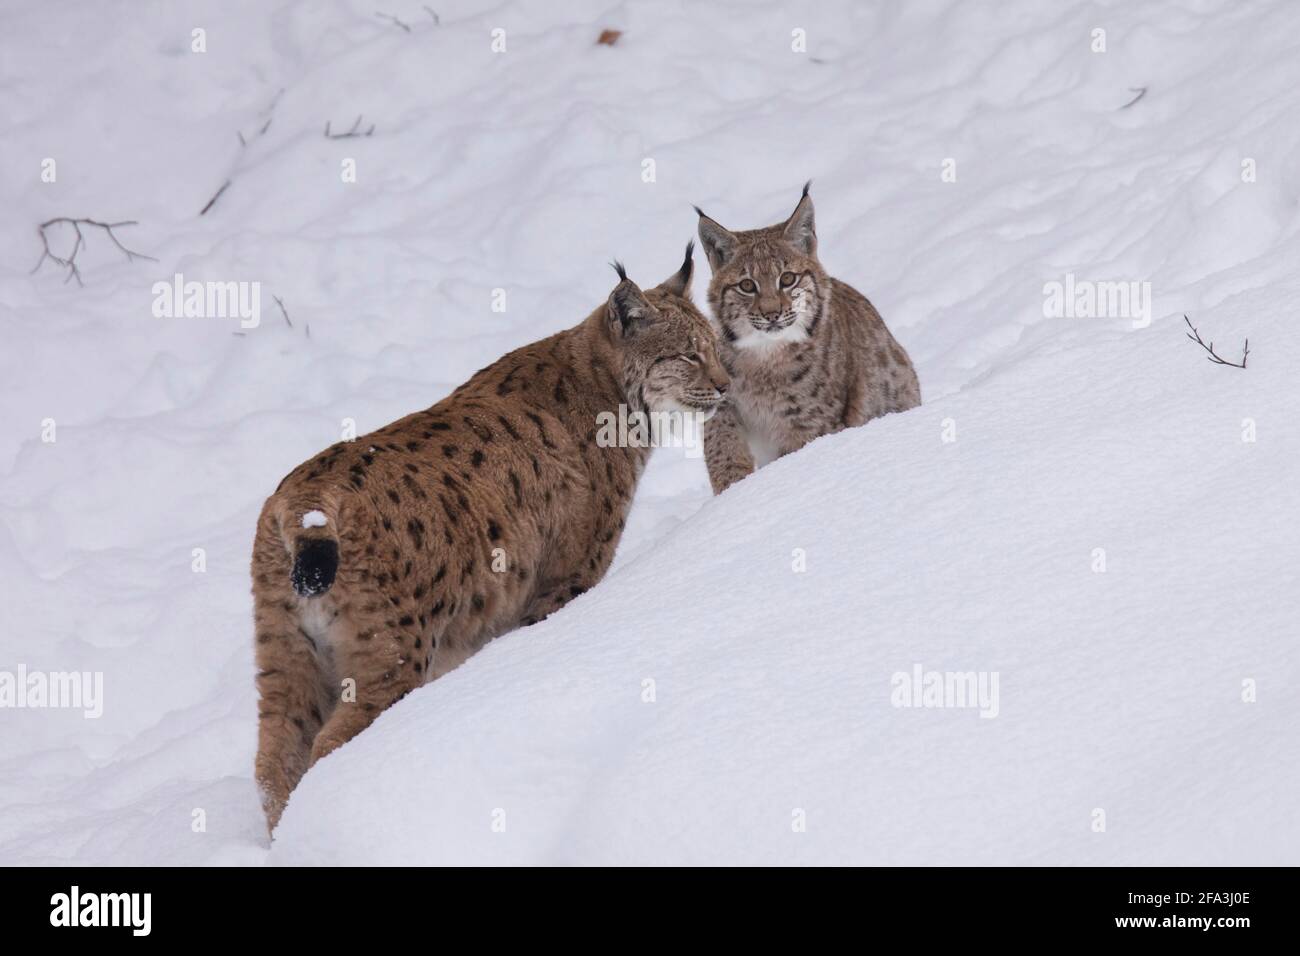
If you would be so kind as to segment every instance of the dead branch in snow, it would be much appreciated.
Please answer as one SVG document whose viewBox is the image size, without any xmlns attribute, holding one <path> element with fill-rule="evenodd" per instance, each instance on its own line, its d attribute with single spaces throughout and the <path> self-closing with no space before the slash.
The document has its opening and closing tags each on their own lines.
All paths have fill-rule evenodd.
<svg viewBox="0 0 1300 956">
<path fill-rule="evenodd" d="M 1187 337 L 1198 344 L 1208 352 L 1207 359 L 1213 363 L 1245 369 L 1249 352 L 1249 339 L 1245 340 L 1241 362 L 1235 363 L 1224 360 L 1214 350 L 1214 345 L 1212 341 L 1207 345 L 1201 338 L 1197 329 L 1190 323 L 1190 319 L 1185 315 L 1185 321 L 1191 332 L 1187 333 Z"/>
<path fill-rule="evenodd" d="M 201 216 L 207 213 L 230 185 L 231 181 L 227 179 L 207 203 L 201 210 L 199 215 Z"/>
<path fill-rule="evenodd" d="M 282 300 L 279 296 L 273 296 L 273 299 L 279 308 L 288 326 L 292 329 L 293 327 L 292 323 Z"/>
<path fill-rule="evenodd" d="M 1129 91 L 1137 94 L 1133 99 L 1119 108 L 1121 110 L 1130 108 L 1143 98 L 1147 92 L 1148 88 L 1146 86 L 1141 88 L 1129 88 Z"/>
<path fill-rule="evenodd" d="M 391 22 L 402 29 L 407 33 L 411 33 L 411 27 L 406 23 L 395 16 L 378 11 L 375 12 L 376 17 L 387 20 Z"/>
<path fill-rule="evenodd" d="M 114 233 L 114 229 L 138 224 L 135 220 L 109 223 L 87 218 L 56 217 L 41 224 L 38 229 L 43 249 L 41 257 L 31 271 L 33 275 L 47 258 L 68 271 L 65 282 L 75 278 L 80 286 L 84 285 L 76 262 L 77 256 L 85 244 L 85 237 L 82 231 L 82 226 L 94 227 L 103 229 L 117 248 L 127 256 L 128 262 L 137 259 L 159 261 L 154 257 L 133 251 L 122 244 Z M 72 227 L 75 237 L 73 247 L 66 257 L 59 256 L 51 250 L 47 230 L 54 225 L 68 225 Z"/>
<path fill-rule="evenodd" d="M 273 119 L 273 113 L 284 91 L 282 87 L 275 95 L 270 103 L 263 112 L 266 117 L 265 121 L 252 136 L 253 140 L 263 137 L 269 129 Z M 209 212 L 221 196 L 232 184 L 234 172 L 238 171 L 242 161 L 242 151 L 241 158 L 235 163 L 235 169 L 201 209 L 199 215 L 202 216 Z M 237 131 L 241 151 L 249 145 L 250 139 L 245 137 L 242 131 Z"/>
<path fill-rule="evenodd" d="M 352 126 L 348 131 L 341 133 L 332 133 L 330 120 L 326 122 L 324 133 L 325 137 L 331 139 L 339 139 L 368 137 L 372 135 L 376 126 L 372 123 L 367 130 L 361 131 L 362 115 L 358 115 Z"/>
<path fill-rule="evenodd" d="M 434 11 L 429 5 L 424 5 L 423 8 L 430 16 L 436 26 L 440 25 L 440 18 L 436 11 Z"/>
</svg>

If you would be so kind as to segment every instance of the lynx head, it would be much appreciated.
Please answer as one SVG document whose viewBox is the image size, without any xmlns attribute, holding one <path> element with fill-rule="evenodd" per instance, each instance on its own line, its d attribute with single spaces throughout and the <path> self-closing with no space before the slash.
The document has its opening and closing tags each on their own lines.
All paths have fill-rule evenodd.
<svg viewBox="0 0 1300 956">
<path fill-rule="evenodd" d="M 696 207 L 699 217 L 699 235 L 714 274 L 707 295 L 725 339 L 739 348 L 764 348 L 811 337 L 830 304 L 831 280 L 817 259 L 814 211 L 808 183 L 793 214 L 783 223 L 752 231 L 729 231 Z"/>
<path fill-rule="evenodd" d="M 648 412 L 689 412 L 708 417 L 718 410 L 730 381 L 717 355 L 714 330 L 688 297 L 693 270 L 693 240 L 686 248 L 685 260 L 679 271 L 659 285 L 643 292 L 627 275 L 621 263 L 613 263 L 621 280 L 611 293 L 605 310 L 607 331 L 622 361 L 621 382 L 630 409 Z"/>
</svg>

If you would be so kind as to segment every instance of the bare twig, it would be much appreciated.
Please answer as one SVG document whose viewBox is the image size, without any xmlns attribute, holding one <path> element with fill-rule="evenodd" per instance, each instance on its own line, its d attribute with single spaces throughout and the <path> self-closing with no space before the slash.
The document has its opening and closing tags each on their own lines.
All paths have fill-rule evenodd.
<svg viewBox="0 0 1300 956">
<path fill-rule="evenodd" d="M 1143 87 L 1141 88 L 1129 88 L 1129 91 L 1137 94 L 1133 99 L 1119 108 L 1121 110 L 1130 108 L 1143 98 L 1147 92 L 1148 87 Z"/>
<path fill-rule="evenodd" d="M 376 11 L 375 15 L 382 19 L 388 20 L 408 33 L 411 33 L 411 27 L 406 23 L 394 16 L 382 12 Z"/>
<path fill-rule="evenodd" d="M 440 25 L 440 18 L 436 11 L 434 11 L 429 5 L 424 5 L 423 8 L 429 15 L 432 19 L 435 25 L 436 26 Z"/>
<path fill-rule="evenodd" d="M 374 133 L 375 125 L 372 123 L 367 130 L 361 131 L 360 129 L 363 117 L 359 115 L 352 126 L 347 132 L 339 133 L 332 133 L 330 120 L 326 122 L 324 133 L 325 137 L 331 139 L 339 139 L 369 137 Z"/>
<path fill-rule="evenodd" d="M 231 184 L 231 180 L 227 179 L 201 210 L 199 215 L 201 216 L 206 214 Z"/>
<path fill-rule="evenodd" d="M 284 92 L 282 87 L 275 95 L 268 106 L 261 113 L 267 117 L 265 121 L 251 138 L 251 140 L 255 140 L 265 135 L 271 124 L 273 117 L 273 113 Z M 214 205 L 220 197 L 233 182 L 233 170 L 231 176 L 226 179 L 216 192 L 202 208 L 199 215 L 205 215 Z M 242 131 L 237 131 L 237 136 L 242 150 L 248 147 L 250 138 L 245 136 Z M 242 158 L 236 161 L 235 172 L 239 169 L 242 162 Z"/>
<path fill-rule="evenodd" d="M 293 327 L 292 323 L 283 302 L 281 298 L 277 296 L 273 296 L 273 299 L 279 308 L 288 326 L 292 329 Z"/>
<path fill-rule="evenodd" d="M 156 258 L 128 249 L 118 239 L 113 230 L 117 228 L 139 224 L 135 220 L 110 223 L 84 218 L 56 217 L 41 224 L 38 229 L 43 248 L 42 255 L 31 271 L 33 275 L 47 258 L 56 264 L 69 270 L 64 283 L 74 278 L 78 281 L 79 286 L 83 285 L 80 271 L 76 262 L 77 255 L 85 244 L 85 238 L 81 226 L 101 227 L 121 252 L 127 256 L 128 261 L 139 259 L 158 262 Z M 75 237 L 73 247 L 66 257 L 61 257 L 52 251 L 49 244 L 48 228 L 57 224 L 70 225 L 74 231 Z"/>
<path fill-rule="evenodd" d="M 1244 344 L 1242 358 L 1240 363 L 1229 362 L 1218 356 L 1214 349 L 1214 345 L 1212 341 L 1207 345 L 1201 338 L 1197 329 L 1190 323 L 1190 319 L 1185 315 L 1185 321 L 1191 332 L 1187 333 L 1187 337 L 1198 344 L 1208 352 L 1207 359 L 1213 363 L 1246 369 L 1249 350 L 1249 342 L 1247 337 Z"/>
</svg>

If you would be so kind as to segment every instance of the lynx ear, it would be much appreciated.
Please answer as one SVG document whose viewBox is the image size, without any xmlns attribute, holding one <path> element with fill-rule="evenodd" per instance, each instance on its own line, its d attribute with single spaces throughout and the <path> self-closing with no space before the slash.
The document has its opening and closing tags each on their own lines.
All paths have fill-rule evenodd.
<svg viewBox="0 0 1300 956">
<path fill-rule="evenodd" d="M 811 181 L 805 184 L 801 200 L 783 228 L 783 238 L 801 252 L 810 256 L 815 255 L 817 243 L 815 229 L 814 208 L 809 192 Z"/>
<path fill-rule="evenodd" d="M 615 261 L 612 265 L 621 280 L 611 293 L 607 305 L 607 313 L 611 325 L 620 336 L 626 337 L 636 332 L 640 327 L 649 322 L 653 315 L 653 309 L 638 286 L 631 280 L 627 278 L 626 271 L 620 262 Z"/>
<path fill-rule="evenodd" d="M 734 235 L 700 210 L 699 207 L 694 207 L 699 217 L 698 233 L 704 250 L 714 272 L 723 265 L 735 254 L 737 243 Z"/>
<path fill-rule="evenodd" d="M 679 271 L 658 286 L 657 290 L 685 298 L 689 297 L 690 286 L 693 275 L 693 257 L 694 241 L 690 240 L 686 248 L 685 259 Z"/>
</svg>

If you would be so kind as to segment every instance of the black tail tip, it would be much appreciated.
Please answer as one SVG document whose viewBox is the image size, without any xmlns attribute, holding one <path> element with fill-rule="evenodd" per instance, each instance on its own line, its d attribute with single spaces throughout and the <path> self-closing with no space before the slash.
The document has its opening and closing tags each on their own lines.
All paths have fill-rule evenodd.
<svg viewBox="0 0 1300 956">
<path fill-rule="evenodd" d="M 327 538 L 311 538 L 299 542 L 292 570 L 292 585 L 297 594 L 306 598 L 327 592 L 334 582 L 339 562 L 337 541 Z"/>
</svg>

